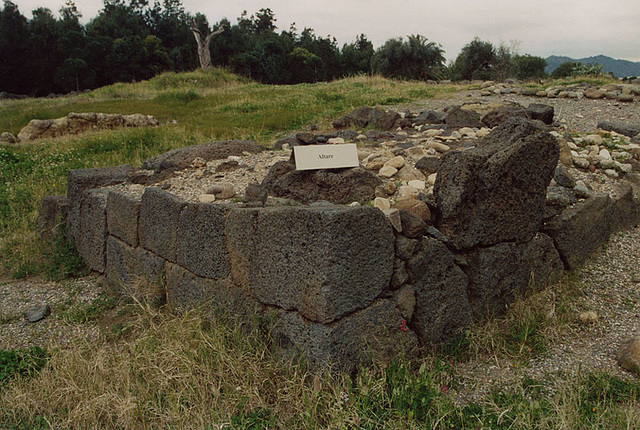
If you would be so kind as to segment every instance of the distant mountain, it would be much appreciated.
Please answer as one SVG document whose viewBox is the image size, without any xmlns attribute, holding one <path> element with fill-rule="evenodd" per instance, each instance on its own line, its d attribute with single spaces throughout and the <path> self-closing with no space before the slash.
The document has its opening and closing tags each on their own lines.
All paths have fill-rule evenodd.
<svg viewBox="0 0 640 430">
<path fill-rule="evenodd" d="M 578 59 L 574 59 L 564 56 L 551 56 L 546 59 L 547 63 L 545 71 L 549 74 L 560 65 L 566 62 L 579 62 L 585 64 L 603 64 L 603 71 L 607 73 L 611 72 L 615 77 L 636 76 L 640 76 L 640 62 L 633 62 L 626 60 L 621 60 L 602 55 Z"/>
</svg>

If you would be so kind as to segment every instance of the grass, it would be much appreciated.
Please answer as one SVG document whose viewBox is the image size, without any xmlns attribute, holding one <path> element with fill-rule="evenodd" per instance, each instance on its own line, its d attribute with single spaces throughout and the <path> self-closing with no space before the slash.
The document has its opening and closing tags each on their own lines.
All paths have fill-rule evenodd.
<svg viewBox="0 0 640 430">
<path fill-rule="evenodd" d="M 390 363 L 375 363 L 350 374 L 309 371 L 302 359 L 281 360 L 266 326 L 248 326 L 223 316 L 211 317 L 197 310 L 177 316 L 140 305 L 131 320 L 131 332 L 128 336 L 94 342 L 79 341 L 73 348 L 49 351 L 50 359 L 35 366 L 20 364 L 11 367 L 11 376 L 0 394 L 0 428 L 84 428 L 168 429 L 172 428 L 229 429 L 357 429 L 595 429 L 640 428 L 639 383 L 600 373 L 559 374 L 552 382 L 519 377 L 508 387 L 497 387 L 472 401 L 461 401 L 457 394 L 464 391 L 455 360 L 434 353 L 420 358 L 402 357 Z M 25 363 L 17 354 L 12 352 L 10 362 Z"/>
</svg>

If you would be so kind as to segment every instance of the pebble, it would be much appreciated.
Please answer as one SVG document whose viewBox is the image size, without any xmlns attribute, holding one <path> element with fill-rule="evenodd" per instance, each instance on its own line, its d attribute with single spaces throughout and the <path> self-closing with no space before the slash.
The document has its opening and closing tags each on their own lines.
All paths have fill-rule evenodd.
<svg viewBox="0 0 640 430">
<path fill-rule="evenodd" d="M 426 188 L 425 181 L 423 180 L 410 180 L 409 182 L 408 180 L 408 185 L 419 190 L 423 190 Z"/>
<path fill-rule="evenodd" d="M 605 148 L 604 148 L 600 150 L 598 156 L 603 160 L 611 160 L 612 158 L 610 152 Z"/>
<path fill-rule="evenodd" d="M 394 167 L 385 165 L 379 170 L 378 175 L 385 178 L 390 178 L 398 172 L 398 169 Z"/>
<path fill-rule="evenodd" d="M 216 196 L 213 194 L 200 194 L 198 197 L 199 202 L 204 203 L 212 203 L 216 200 Z"/>
<path fill-rule="evenodd" d="M 436 150 L 437 152 L 444 153 L 449 151 L 450 147 L 447 145 L 442 143 L 436 142 L 429 142 L 427 145 L 428 148 Z"/>
<path fill-rule="evenodd" d="M 638 336 L 625 340 L 620 346 L 617 353 L 617 358 L 619 363 L 623 368 L 633 372 L 640 376 L 640 337 Z"/>
<path fill-rule="evenodd" d="M 346 141 L 342 138 L 337 137 L 335 138 L 331 138 L 327 140 L 327 144 L 344 144 L 345 142 Z"/>
<path fill-rule="evenodd" d="M 396 169 L 400 169 L 404 166 L 406 162 L 403 156 L 397 156 L 393 158 L 384 163 L 384 167 L 391 167 Z"/>
<path fill-rule="evenodd" d="M 398 192 L 399 197 L 405 197 L 416 196 L 419 194 L 419 190 L 415 188 L 408 185 L 404 185 L 399 187 Z"/>
<path fill-rule="evenodd" d="M 47 317 L 51 312 L 51 308 L 47 305 L 40 306 L 35 306 L 28 309 L 23 313 L 28 322 L 34 323 L 39 321 Z"/>
<path fill-rule="evenodd" d="M 213 194 L 219 199 L 228 199 L 233 197 L 236 195 L 236 191 L 233 185 L 228 183 L 217 184 L 212 186 L 208 188 L 206 194 Z"/>
<path fill-rule="evenodd" d="M 391 204 L 389 200 L 385 198 L 380 197 L 376 197 L 373 202 L 373 206 L 383 211 L 387 210 L 391 208 Z"/>
<path fill-rule="evenodd" d="M 595 312 L 591 311 L 586 311 L 588 312 L 584 312 L 579 315 L 579 318 L 582 323 L 589 324 L 594 323 L 598 320 L 598 316 Z"/>
<path fill-rule="evenodd" d="M 618 178 L 619 177 L 619 173 L 612 169 L 607 169 L 606 171 L 605 169 L 605 174 L 610 177 L 614 178 Z"/>
</svg>

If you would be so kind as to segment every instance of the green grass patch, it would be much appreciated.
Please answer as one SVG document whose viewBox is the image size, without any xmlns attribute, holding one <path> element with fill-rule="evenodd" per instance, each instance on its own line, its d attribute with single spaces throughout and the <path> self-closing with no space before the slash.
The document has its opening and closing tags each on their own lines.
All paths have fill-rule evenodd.
<svg viewBox="0 0 640 430">
<path fill-rule="evenodd" d="M 48 358 L 48 353 L 43 349 L 39 347 L 31 347 L 31 348 L 15 350 L 0 350 L 0 388 L 6 385 L 15 378 L 20 377 L 24 378 L 33 376 L 46 365 Z"/>
<path fill-rule="evenodd" d="M 68 309 L 64 310 L 60 313 L 60 318 L 65 321 L 71 323 L 76 323 L 81 324 L 95 321 L 101 318 L 105 312 L 115 308 L 123 300 L 119 297 L 104 294 L 92 300 L 89 304 L 77 304 Z"/>
</svg>

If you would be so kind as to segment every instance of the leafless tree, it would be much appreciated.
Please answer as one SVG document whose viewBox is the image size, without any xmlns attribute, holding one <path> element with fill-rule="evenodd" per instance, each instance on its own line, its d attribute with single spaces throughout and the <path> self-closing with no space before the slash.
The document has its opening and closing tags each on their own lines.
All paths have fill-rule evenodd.
<svg viewBox="0 0 640 430">
<path fill-rule="evenodd" d="M 211 39 L 220 34 L 224 31 L 224 27 L 220 26 L 216 31 L 210 32 L 207 23 L 203 27 L 207 30 L 203 32 L 202 29 L 194 19 L 191 24 L 190 28 L 193 33 L 197 43 L 198 53 L 201 68 L 204 70 L 210 69 L 212 65 L 209 47 Z"/>
</svg>

